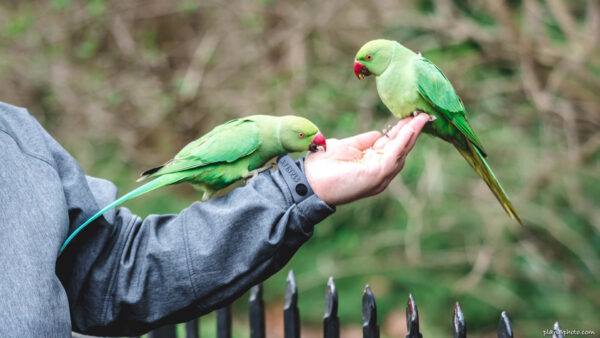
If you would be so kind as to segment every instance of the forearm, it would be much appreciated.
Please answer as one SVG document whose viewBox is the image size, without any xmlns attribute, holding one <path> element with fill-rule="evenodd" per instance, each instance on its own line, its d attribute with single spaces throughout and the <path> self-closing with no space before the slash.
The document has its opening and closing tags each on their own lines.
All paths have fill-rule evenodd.
<svg viewBox="0 0 600 338">
<path fill-rule="evenodd" d="M 300 246 L 312 235 L 313 226 L 332 212 L 331 208 L 314 195 L 296 204 L 293 200 L 288 187 L 279 172 L 272 170 L 260 175 L 244 187 L 235 189 L 225 196 L 202 203 L 195 203 L 177 215 L 151 215 L 143 221 L 123 208 L 98 227 L 114 229 L 113 233 L 105 239 L 88 236 L 77 245 L 76 256 L 64 259 L 76 272 L 72 292 L 72 318 L 74 328 L 80 331 L 98 334 L 137 334 L 169 322 L 180 322 L 206 313 L 234 300 L 252 286 L 273 274 L 283 267 Z"/>
</svg>

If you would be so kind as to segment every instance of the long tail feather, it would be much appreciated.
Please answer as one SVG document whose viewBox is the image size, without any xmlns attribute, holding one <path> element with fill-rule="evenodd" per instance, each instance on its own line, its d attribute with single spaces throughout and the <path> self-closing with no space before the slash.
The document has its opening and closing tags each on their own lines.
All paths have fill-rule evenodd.
<svg viewBox="0 0 600 338">
<path fill-rule="evenodd" d="M 468 146 L 468 150 L 458 145 L 454 145 L 457 149 L 470 165 L 486 183 L 509 216 L 514 219 L 522 225 L 522 222 L 519 216 L 507 195 L 484 158 L 480 151 L 469 142 L 465 142 Z"/>
<path fill-rule="evenodd" d="M 66 247 L 79 232 L 92 222 L 109 210 L 129 200 L 158 188 L 171 184 L 179 182 L 181 179 L 174 175 L 163 175 L 135 189 L 119 198 L 99 211 L 76 229 L 64 242 L 59 251 L 60 256 Z"/>
</svg>

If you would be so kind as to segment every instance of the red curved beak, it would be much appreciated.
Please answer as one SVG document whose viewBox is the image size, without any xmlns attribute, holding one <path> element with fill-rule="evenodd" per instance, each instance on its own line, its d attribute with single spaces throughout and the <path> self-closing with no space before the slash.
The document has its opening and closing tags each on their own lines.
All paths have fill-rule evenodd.
<svg viewBox="0 0 600 338">
<path fill-rule="evenodd" d="M 358 79 L 362 79 L 364 78 L 364 74 L 362 73 L 362 69 L 364 66 L 359 62 L 355 60 L 354 63 L 354 72 Z"/>
<path fill-rule="evenodd" d="M 313 152 L 316 151 L 317 151 L 318 147 L 321 146 L 323 147 L 324 151 L 326 151 L 326 142 L 325 138 L 321 132 L 318 132 L 314 137 L 309 147 L 309 150 Z"/>
</svg>

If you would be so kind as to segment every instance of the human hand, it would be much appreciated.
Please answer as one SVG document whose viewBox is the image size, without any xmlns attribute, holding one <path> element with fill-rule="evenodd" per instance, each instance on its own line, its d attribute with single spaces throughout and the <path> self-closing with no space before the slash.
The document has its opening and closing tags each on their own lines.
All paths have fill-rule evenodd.
<svg viewBox="0 0 600 338">
<path fill-rule="evenodd" d="M 340 140 L 334 139 L 327 139 L 327 151 L 309 152 L 304 162 L 305 173 L 310 186 L 318 197 L 329 205 L 335 206 L 377 194 L 383 191 L 402 168 L 408 152 L 412 149 L 419 134 L 423 127 L 429 120 L 429 115 L 422 113 L 415 117 L 411 117 L 400 120 L 388 133 L 387 137 L 376 131 L 368 132 Z"/>
</svg>

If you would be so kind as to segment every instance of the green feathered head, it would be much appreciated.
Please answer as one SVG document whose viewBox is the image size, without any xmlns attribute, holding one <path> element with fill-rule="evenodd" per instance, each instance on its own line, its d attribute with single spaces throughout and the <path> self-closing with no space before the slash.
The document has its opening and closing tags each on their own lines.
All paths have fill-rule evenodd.
<svg viewBox="0 0 600 338">
<path fill-rule="evenodd" d="M 383 73 L 391 62 L 392 54 L 394 46 L 397 42 L 391 40 L 377 39 L 368 42 L 362 46 L 355 56 L 354 71 L 357 77 L 361 79 L 372 74 L 377 76 Z"/>
<path fill-rule="evenodd" d="M 326 150 L 326 142 L 324 136 L 320 133 L 318 128 L 309 120 L 301 117 L 289 115 L 281 117 L 279 129 L 279 138 L 282 145 L 286 151 L 291 152 L 316 151 L 320 145 Z"/>
</svg>

